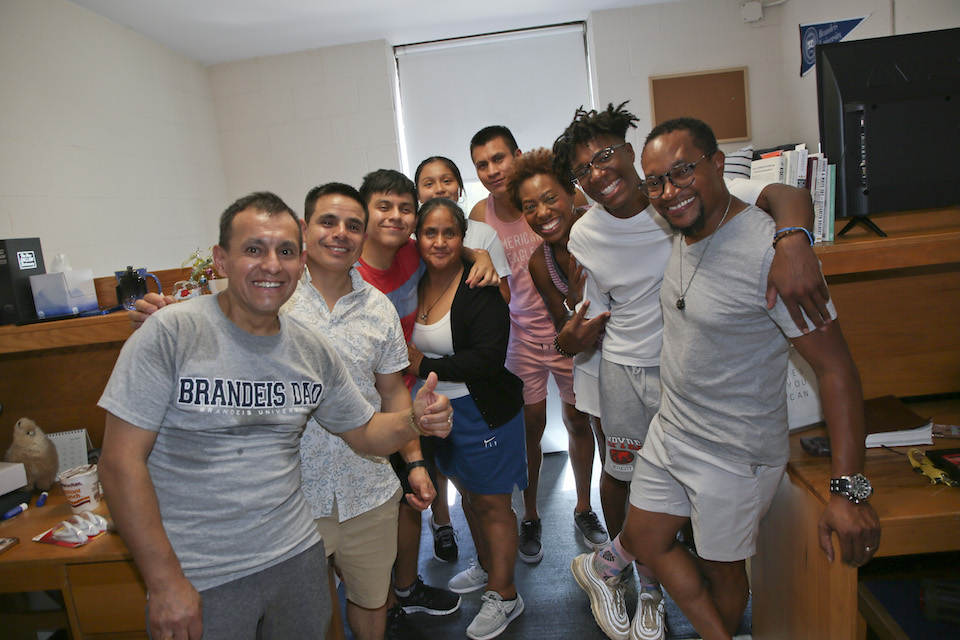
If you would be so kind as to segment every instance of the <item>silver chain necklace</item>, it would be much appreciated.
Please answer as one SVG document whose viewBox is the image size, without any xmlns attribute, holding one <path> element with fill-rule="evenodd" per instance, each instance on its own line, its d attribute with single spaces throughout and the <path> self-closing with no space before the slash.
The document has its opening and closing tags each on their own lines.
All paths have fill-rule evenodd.
<svg viewBox="0 0 960 640">
<path fill-rule="evenodd" d="M 709 238 L 699 259 L 697 262 L 690 280 L 685 288 L 683 288 L 681 294 L 676 303 L 676 307 L 680 310 L 685 309 L 685 296 L 691 286 L 700 265 L 714 237 L 728 214 L 732 200 L 732 195 L 730 195 L 726 209 L 719 223 L 713 233 Z M 680 247 L 679 258 L 680 284 L 682 288 L 683 277 L 682 272 L 683 254 L 682 247 Z M 683 242 L 682 238 L 682 234 L 678 234 L 678 242 Z"/>
</svg>

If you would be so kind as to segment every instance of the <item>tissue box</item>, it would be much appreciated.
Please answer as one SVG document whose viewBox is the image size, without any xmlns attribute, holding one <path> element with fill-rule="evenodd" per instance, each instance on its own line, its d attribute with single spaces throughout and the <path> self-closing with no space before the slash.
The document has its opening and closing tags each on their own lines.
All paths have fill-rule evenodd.
<svg viewBox="0 0 960 640">
<path fill-rule="evenodd" d="M 74 315 L 99 308 L 91 269 L 81 269 L 58 273 L 29 276 L 38 319 Z"/>
<path fill-rule="evenodd" d="M 24 465 L 20 463 L 0 462 L 0 496 L 1 496 L 21 488 L 27 484 L 25 469 Z"/>
</svg>

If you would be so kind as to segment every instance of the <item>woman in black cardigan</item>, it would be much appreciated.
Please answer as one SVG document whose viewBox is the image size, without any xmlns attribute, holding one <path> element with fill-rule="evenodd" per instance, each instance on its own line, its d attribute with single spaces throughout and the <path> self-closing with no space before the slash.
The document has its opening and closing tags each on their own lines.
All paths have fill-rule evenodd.
<svg viewBox="0 0 960 640">
<path fill-rule="evenodd" d="M 504 368 L 509 332 L 509 310 L 496 287 L 470 288 L 465 281 L 470 266 L 461 259 L 466 223 L 462 210 L 450 199 L 436 197 L 423 204 L 418 215 L 417 244 L 427 269 L 419 289 L 419 303 L 412 343 L 409 347 L 410 370 L 422 378 L 435 371 L 440 379 L 437 392 L 449 397 L 454 408 L 453 429 L 448 439 L 435 442 L 438 468 L 453 480 L 463 497 L 462 504 L 477 549 L 479 563 L 451 579 L 449 588 L 460 594 L 485 588 L 480 612 L 466 631 L 469 638 L 491 638 L 500 633 L 524 608 L 513 581 L 518 539 L 517 520 L 510 503 L 514 486 L 524 489 L 527 483 L 524 425 L 522 415 L 522 381 Z"/>
</svg>

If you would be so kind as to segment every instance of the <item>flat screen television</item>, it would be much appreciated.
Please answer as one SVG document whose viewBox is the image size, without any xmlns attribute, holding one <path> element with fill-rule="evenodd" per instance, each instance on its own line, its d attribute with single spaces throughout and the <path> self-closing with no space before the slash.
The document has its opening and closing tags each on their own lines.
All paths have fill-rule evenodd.
<svg viewBox="0 0 960 640">
<path fill-rule="evenodd" d="M 885 235 L 867 216 L 877 213 L 960 205 L 960 28 L 820 45 L 816 46 L 816 68 L 821 146 L 829 161 L 837 164 L 836 216 L 853 218 L 841 234 L 858 221 Z"/>
</svg>

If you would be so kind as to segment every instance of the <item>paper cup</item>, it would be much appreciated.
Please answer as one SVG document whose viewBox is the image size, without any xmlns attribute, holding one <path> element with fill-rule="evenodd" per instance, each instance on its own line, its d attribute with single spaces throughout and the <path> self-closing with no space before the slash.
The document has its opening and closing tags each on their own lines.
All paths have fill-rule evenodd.
<svg viewBox="0 0 960 640">
<path fill-rule="evenodd" d="M 61 473 L 59 478 L 66 497 L 74 513 L 96 509 L 100 505 L 101 497 L 101 491 L 96 463 L 73 468 Z"/>
<path fill-rule="evenodd" d="M 217 279 L 208 279 L 207 284 L 209 291 L 213 294 L 218 293 L 224 291 L 228 288 L 228 279 L 224 278 Z"/>
</svg>

